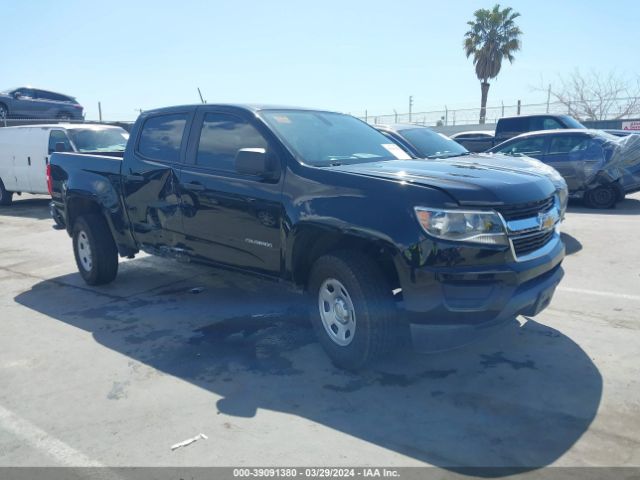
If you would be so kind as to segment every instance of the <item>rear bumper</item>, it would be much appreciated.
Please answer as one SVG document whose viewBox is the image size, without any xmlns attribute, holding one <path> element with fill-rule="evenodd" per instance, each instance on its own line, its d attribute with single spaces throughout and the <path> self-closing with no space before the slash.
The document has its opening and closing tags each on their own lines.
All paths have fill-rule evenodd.
<svg viewBox="0 0 640 480">
<path fill-rule="evenodd" d="M 488 326 L 512 319 L 518 315 L 534 316 L 544 309 L 550 302 L 556 288 L 564 274 L 561 265 L 565 251 L 558 234 L 554 244 L 545 254 L 524 262 L 514 262 L 499 266 L 477 268 L 460 266 L 452 269 L 429 269 L 425 268 L 412 272 L 410 276 L 400 276 L 403 299 L 400 305 L 412 325 L 465 325 Z"/>
</svg>

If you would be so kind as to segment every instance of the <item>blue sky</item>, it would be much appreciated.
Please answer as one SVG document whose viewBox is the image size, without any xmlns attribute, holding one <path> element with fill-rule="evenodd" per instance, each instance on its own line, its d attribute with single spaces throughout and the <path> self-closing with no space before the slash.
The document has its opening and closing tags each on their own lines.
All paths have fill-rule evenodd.
<svg viewBox="0 0 640 480">
<path fill-rule="evenodd" d="M 75 95 L 86 108 L 87 118 L 97 119 L 97 102 L 101 100 L 105 119 L 135 119 L 136 109 L 197 102 L 198 85 L 209 102 L 244 102 L 273 103 L 325 108 L 361 115 L 366 109 L 370 115 L 406 111 L 408 95 L 414 95 L 414 111 L 478 106 L 481 91 L 471 63 L 462 52 L 462 37 L 475 9 L 492 7 L 493 1 L 427 1 L 327 0 L 311 2 L 298 0 L 170 1 L 71 1 L 3 0 L 0 8 L 4 40 L 0 44 L 0 89 L 29 85 Z M 637 32 L 640 4 L 635 0 L 617 0 L 613 2 L 565 0 L 552 2 L 516 0 L 502 2 L 523 14 L 518 23 L 524 32 L 522 49 L 513 65 L 505 64 L 499 78 L 491 83 L 489 104 L 541 101 L 547 95 L 531 90 L 577 68 L 634 76 L 640 73 Z"/>
</svg>

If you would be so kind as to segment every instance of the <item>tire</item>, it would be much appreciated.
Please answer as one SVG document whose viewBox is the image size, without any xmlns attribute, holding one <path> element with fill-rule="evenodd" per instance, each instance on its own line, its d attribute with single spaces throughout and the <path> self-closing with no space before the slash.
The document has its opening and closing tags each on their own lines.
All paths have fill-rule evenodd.
<svg viewBox="0 0 640 480">
<path fill-rule="evenodd" d="M 4 119 L 8 118 L 8 109 L 4 104 L 0 104 L 0 120 L 4 120 Z"/>
<path fill-rule="evenodd" d="M 66 121 L 70 121 L 72 120 L 72 116 L 70 113 L 64 112 L 60 112 L 57 118 L 60 120 Z"/>
<path fill-rule="evenodd" d="M 105 219 L 101 216 L 96 214 L 89 214 L 76 219 L 73 230 L 73 246 L 76 263 L 79 271 L 85 282 L 89 285 L 100 285 L 110 283 L 115 279 L 118 269 L 118 251 Z"/>
<path fill-rule="evenodd" d="M 373 360 L 391 352 L 398 343 L 401 328 L 390 287 L 380 271 L 370 258 L 358 252 L 346 251 L 323 256 L 316 261 L 311 272 L 308 292 L 311 298 L 311 321 L 318 340 L 335 365 L 341 368 L 353 371 L 361 369 Z"/>
<path fill-rule="evenodd" d="M 0 180 L 0 206 L 10 206 L 12 203 L 13 196 L 13 192 L 10 192 L 6 190 L 3 183 L 1 179 Z"/>
<path fill-rule="evenodd" d="M 619 194 L 615 187 L 611 185 L 599 186 L 586 192 L 584 198 L 585 205 L 591 208 L 600 209 L 609 209 L 615 207 L 619 197 Z"/>
</svg>

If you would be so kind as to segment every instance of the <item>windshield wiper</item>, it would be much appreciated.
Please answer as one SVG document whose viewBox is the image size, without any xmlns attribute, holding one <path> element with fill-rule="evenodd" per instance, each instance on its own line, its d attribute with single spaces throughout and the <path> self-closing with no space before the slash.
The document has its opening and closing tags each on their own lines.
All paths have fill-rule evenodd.
<svg viewBox="0 0 640 480">
<path fill-rule="evenodd" d="M 430 155 L 424 158 L 431 159 L 441 159 L 450 158 L 454 157 L 471 155 L 472 153 L 473 152 L 465 151 L 466 152 L 456 153 L 441 153 Z"/>
</svg>

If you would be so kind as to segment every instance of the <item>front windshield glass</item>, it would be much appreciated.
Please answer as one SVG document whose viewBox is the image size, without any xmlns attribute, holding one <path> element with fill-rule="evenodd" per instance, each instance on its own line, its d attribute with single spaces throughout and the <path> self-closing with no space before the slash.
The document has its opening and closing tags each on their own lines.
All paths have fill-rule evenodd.
<svg viewBox="0 0 640 480">
<path fill-rule="evenodd" d="M 411 158 L 402 149 L 372 127 L 349 115 L 327 112 L 286 110 L 276 111 L 262 111 L 261 116 L 284 142 L 303 163 L 316 166 L 325 166 Z"/>
<path fill-rule="evenodd" d="M 568 115 L 562 115 L 561 117 L 565 123 L 567 127 L 568 128 L 583 129 L 587 128 L 585 126 L 578 121 L 572 117 Z"/>
<path fill-rule="evenodd" d="M 68 134 L 79 152 L 120 152 L 125 150 L 126 145 L 129 135 L 124 129 L 120 128 L 96 129 L 90 129 L 69 129 Z"/>
<path fill-rule="evenodd" d="M 443 135 L 435 132 L 427 128 L 403 129 L 398 133 L 407 139 L 416 149 L 421 157 L 430 158 L 442 158 L 469 154 L 468 150 L 456 142 Z"/>
</svg>

